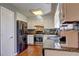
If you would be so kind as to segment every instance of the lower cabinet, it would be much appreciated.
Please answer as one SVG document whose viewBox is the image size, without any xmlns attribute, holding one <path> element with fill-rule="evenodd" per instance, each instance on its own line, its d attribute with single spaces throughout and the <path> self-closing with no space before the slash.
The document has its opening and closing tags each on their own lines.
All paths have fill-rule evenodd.
<svg viewBox="0 0 79 59">
<path fill-rule="evenodd" d="M 33 45 L 34 43 L 34 35 L 27 35 L 27 39 L 28 45 Z"/>
<path fill-rule="evenodd" d="M 63 36 L 66 37 L 66 43 L 64 44 L 60 44 L 64 47 L 68 47 L 75 48 L 79 48 L 79 36 L 78 38 L 79 34 L 79 31 L 73 30 L 69 30 L 71 31 L 62 31 L 60 32 L 60 36 L 63 37 Z"/>
</svg>

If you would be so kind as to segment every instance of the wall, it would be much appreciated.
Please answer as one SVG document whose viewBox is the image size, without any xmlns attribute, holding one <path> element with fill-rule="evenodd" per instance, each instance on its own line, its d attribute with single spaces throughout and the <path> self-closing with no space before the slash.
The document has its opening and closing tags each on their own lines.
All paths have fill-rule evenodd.
<svg viewBox="0 0 79 59">
<path fill-rule="evenodd" d="M 26 22 L 28 21 L 26 20 L 27 18 L 22 14 L 18 12 L 16 14 L 16 20 L 18 20 Z"/>
<path fill-rule="evenodd" d="M 43 17 L 40 16 L 32 17 L 28 19 L 27 18 L 28 24 L 28 29 L 34 29 L 35 27 L 33 26 L 38 25 L 43 25 L 45 27 L 43 28 L 48 28 L 49 29 L 53 28 L 53 21 L 54 23 L 52 16 L 48 14 L 49 15 L 41 16 Z"/>
</svg>

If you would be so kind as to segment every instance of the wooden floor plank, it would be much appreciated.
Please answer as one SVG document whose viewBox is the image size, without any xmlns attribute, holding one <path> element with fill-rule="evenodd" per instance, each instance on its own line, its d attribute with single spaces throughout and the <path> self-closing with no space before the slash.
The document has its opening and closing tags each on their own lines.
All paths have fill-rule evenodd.
<svg viewBox="0 0 79 59">
<path fill-rule="evenodd" d="M 40 45 L 35 45 L 33 46 L 28 46 L 28 48 L 21 53 L 16 56 L 42 56 L 42 46 Z"/>
</svg>

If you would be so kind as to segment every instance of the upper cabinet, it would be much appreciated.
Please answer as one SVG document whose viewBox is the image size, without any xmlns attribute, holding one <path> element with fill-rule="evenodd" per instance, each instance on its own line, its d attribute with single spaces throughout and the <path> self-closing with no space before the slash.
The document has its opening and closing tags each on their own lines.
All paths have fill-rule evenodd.
<svg viewBox="0 0 79 59">
<path fill-rule="evenodd" d="M 62 15 L 63 19 L 62 20 L 63 22 L 70 21 L 79 21 L 79 4 L 75 3 L 63 3 L 62 6 Z"/>
</svg>

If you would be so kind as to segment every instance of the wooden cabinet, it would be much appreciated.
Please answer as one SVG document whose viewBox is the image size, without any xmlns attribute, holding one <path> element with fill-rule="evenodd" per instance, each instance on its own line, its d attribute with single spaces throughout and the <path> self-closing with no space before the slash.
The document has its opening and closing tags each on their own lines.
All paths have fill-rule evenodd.
<svg viewBox="0 0 79 59">
<path fill-rule="evenodd" d="M 44 26 L 37 25 L 35 26 L 36 28 L 35 32 L 36 31 L 44 31 Z"/>
<path fill-rule="evenodd" d="M 62 12 L 61 17 L 62 15 L 62 21 L 65 21 L 67 17 L 66 16 L 66 4 L 62 4 L 62 9 L 61 7 Z"/>
<path fill-rule="evenodd" d="M 27 41 L 28 45 L 34 45 L 34 35 L 27 35 L 27 39 L 28 43 Z"/>
<path fill-rule="evenodd" d="M 69 31 L 61 31 L 60 35 L 62 36 L 60 37 L 65 36 L 66 38 L 66 44 L 64 44 L 64 47 L 70 47 L 75 48 L 79 48 L 79 42 L 78 44 L 79 40 L 79 36 L 78 38 L 79 34 L 79 31 L 71 30 Z"/>
<path fill-rule="evenodd" d="M 62 22 L 67 23 L 69 24 L 70 23 L 74 24 L 73 23 L 79 22 L 79 4 L 78 3 L 74 4 L 76 3 L 63 3 L 62 6 L 62 19 L 61 23 L 64 23 Z M 63 36 L 67 37 L 66 38 L 66 44 L 63 45 L 66 47 L 79 48 L 79 31 L 75 30 L 68 30 L 70 31 L 64 30 L 66 31 L 61 31 L 60 35 Z"/>
<path fill-rule="evenodd" d="M 79 4 L 75 3 L 77 4 L 73 3 L 63 3 L 62 6 L 62 13 L 63 21 L 62 19 L 63 22 L 70 21 L 79 21 Z"/>
</svg>

